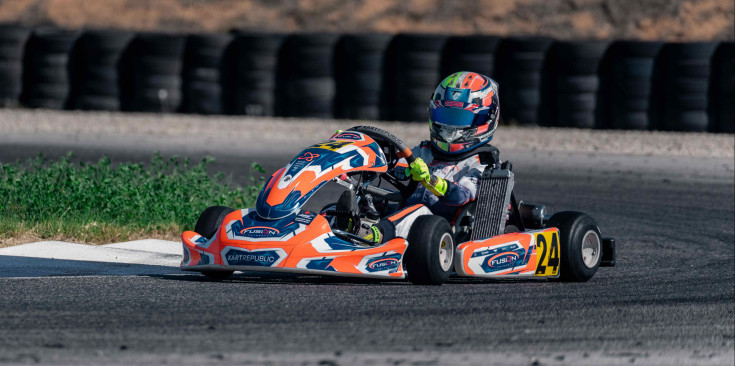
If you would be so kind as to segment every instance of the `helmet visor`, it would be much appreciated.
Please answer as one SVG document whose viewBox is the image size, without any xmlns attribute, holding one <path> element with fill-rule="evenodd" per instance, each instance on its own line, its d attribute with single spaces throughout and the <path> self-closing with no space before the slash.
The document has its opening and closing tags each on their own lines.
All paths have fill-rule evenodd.
<svg viewBox="0 0 735 366">
<path fill-rule="evenodd" d="M 430 108 L 430 118 L 432 122 L 444 125 L 460 127 L 471 127 L 477 116 L 478 115 L 469 110 L 457 108 L 445 107 L 440 107 L 436 108 Z"/>
</svg>

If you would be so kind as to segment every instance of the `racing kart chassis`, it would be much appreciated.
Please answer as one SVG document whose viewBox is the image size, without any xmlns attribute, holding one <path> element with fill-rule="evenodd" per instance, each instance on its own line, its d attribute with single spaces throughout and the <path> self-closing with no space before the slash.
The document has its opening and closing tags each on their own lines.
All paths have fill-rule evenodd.
<svg viewBox="0 0 735 366">
<path fill-rule="evenodd" d="M 585 214 L 569 211 L 547 216 L 543 206 L 517 202 L 513 192 L 514 177 L 510 163 L 490 162 L 482 176 L 476 201 L 462 209 L 452 223 L 433 215 L 416 222 L 407 238 L 397 237 L 379 245 L 369 244 L 354 231 L 336 228 L 325 213 L 300 210 L 313 193 L 330 180 L 355 191 L 363 203 L 370 202 L 370 211 L 375 211 L 371 198 L 386 201 L 401 201 L 417 188 L 416 181 L 403 186 L 389 173 L 401 158 L 410 163 L 415 159 L 408 148 L 397 138 L 386 131 L 371 126 L 358 126 L 333 136 L 327 141 L 308 147 L 283 168 L 274 173 L 264 186 L 253 209 L 236 210 L 214 205 L 203 212 L 194 230 L 182 233 L 183 253 L 181 270 L 201 272 L 211 278 L 225 278 L 235 271 L 272 271 L 326 275 L 409 280 L 421 284 L 441 284 L 451 275 L 493 278 L 544 278 L 585 281 L 594 275 L 599 266 L 615 266 L 615 241 L 610 238 L 603 238 L 595 221 Z M 384 178 L 399 190 L 393 191 L 371 185 L 376 176 Z M 366 214 L 337 212 L 332 209 L 331 214 L 348 215 L 358 221 Z"/>
</svg>

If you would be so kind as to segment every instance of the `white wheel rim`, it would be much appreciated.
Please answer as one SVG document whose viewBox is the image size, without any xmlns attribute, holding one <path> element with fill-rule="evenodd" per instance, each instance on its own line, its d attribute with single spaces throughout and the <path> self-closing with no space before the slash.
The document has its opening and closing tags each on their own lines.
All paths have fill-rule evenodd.
<svg viewBox="0 0 735 366">
<path fill-rule="evenodd" d="M 441 238 L 439 249 L 439 259 L 440 265 L 443 271 L 448 271 L 451 267 L 453 261 L 454 251 L 454 247 L 452 235 L 449 233 L 445 233 Z"/>
<path fill-rule="evenodd" d="M 582 240 L 581 253 L 583 262 L 587 268 L 594 268 L 598 261 L 601 253 L 601 241 L 599 236 L 594 230 L 589 230 L 584 236 Z"/>
</svg>

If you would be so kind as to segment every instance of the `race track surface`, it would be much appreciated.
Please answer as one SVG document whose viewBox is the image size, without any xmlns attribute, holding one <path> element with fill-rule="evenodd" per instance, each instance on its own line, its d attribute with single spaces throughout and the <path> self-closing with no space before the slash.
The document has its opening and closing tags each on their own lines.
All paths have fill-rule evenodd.
<svg viewBox="0 0 735 366">
<path fill-rule="evenodd" d="M 313 365 L 402 364 L 552 365 L 579 364 L 732 365 L 735 360 L 735 254 L 734 231 L 735 207 L 733 158 L 697 158 L 654 156 L 613 156 L 568 152 L 547 153 L 503 150 L 501 157 L 514 163 L 517 197 L 527 202 L 542 203 L 554 211 L 580 210 L 597 219 L 603 234 L 618 239 L 618 267 L 601 269 L 588 283 L 560 283 L 541 281 L 491 281 L 457 278 L 440 287 L 415 286 L 405 282 L 381 282 L 310 276 L 238 273 L 227 281 L 215 282 L 196 274 L 173 272 L 157 266 L 128 269 L 137 275 L 91 271 L 70 275 L 24 272 L 22 277 L 0 269 L 0 364 L 44 363 L 81 364 L 309 364 Z M 217 158 L 214 169 L 233 173 L 234 181 L 246 183 L 249 175 L 244 168 L 255 159 L 270 172 L 286 162 L 301 146 L 289 146 L 274 154 L 232 154 L 221 150 L 193 151 L 189 148 L 181 154 L 199 157 L 209 152 Z M 147 161 L 156 146 L 108 149 L 76 147 L 79 159 L 97 160 L 103 151 L 117 161 Z M 0 145 L 0 162 L 27 157 L 41 151 L 50 156 L 63 155 L 69 146 L 24 143 Z M 319 196 L 316 207 L 330 198 Z"/>
</svg>

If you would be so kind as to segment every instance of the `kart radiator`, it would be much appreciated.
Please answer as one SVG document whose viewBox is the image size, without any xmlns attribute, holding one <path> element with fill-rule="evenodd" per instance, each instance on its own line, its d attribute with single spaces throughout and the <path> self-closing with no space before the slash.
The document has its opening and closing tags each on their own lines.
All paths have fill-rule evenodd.
<svg viewBox="0 0 735 366">
<path fill-rule="evenodd" d="M 476 202 L 476 209 L 473 227 L 472 231 L 471 240 L 483 239 L 502 234 L 504 230 L 514 183 L 514 176 L 513 172 L 507 169 L 493 169 L 490 165 L 484 172 L 480 179 Z"/>
</svg>

